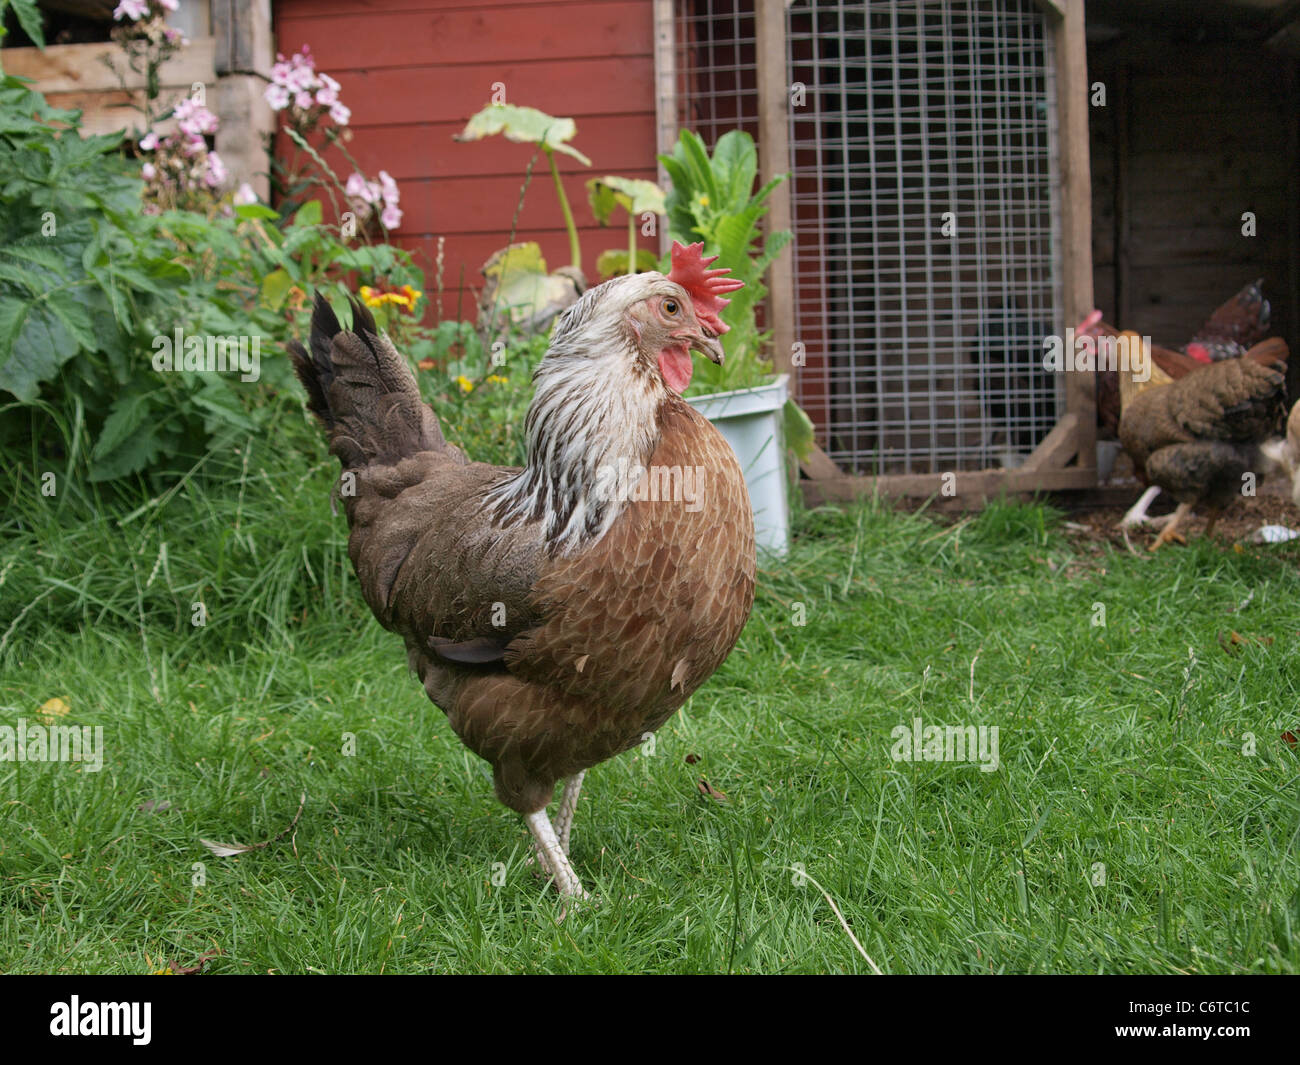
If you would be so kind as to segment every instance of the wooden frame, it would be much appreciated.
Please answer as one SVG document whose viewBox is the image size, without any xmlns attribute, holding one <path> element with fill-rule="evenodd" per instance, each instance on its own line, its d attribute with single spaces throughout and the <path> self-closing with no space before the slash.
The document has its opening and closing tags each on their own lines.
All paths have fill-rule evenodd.
<svg viewBox="0 0 1300 1065">
<path fill-rule="evenodd" d="M 965 502 L 977 502 L 1004 493 L 1090 489 L 1097 487 L 1095 375 L 1089 373 L 1069 373 L 1065 385 L 1065 414 L 1020 468 L 918 475 L 844 476 L 820 449 L 800 465 L 807 477 L 803 492 L 810 504 L 874 494 L 919 498 L 955 492 Z M 1054 50 L 1060 147 L 1063 315 L 1062 328 L 1082 320 L 1092 308 L 1091 197 L 1084 0 L 1034 0 L 1046 16 Z M 756 0 L 761 179 L 765 182 L 788 168 L 790 155 L 785 29 L 787 0 Z M 775 334 L 774 360 L 778 370 L 791 372 L 797 381 L 797 367 L 791 366 L 794 318 L 792 259 L 784 255 L 773 266 L 768 282 Z M 789 187 L 784 183 L 771 194 L 769 225 L 789 229 L 791 213 Z"/>
</svg>

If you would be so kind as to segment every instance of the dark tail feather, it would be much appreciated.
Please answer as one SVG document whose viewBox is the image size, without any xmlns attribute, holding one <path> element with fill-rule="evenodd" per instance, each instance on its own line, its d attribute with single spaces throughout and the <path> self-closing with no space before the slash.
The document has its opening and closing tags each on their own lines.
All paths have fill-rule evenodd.
<svg viewBox="0 0 1300 1065">
<path fill-rule="evenodd" d="M 374 463 L 389 465 L 417 452 L 442 450 L 446 445 L 435 415 L 422 401 L 410 367 L 385 336 L 380 335 L 370 311 L 352 299 L 353 329 L 344 331 L 330 305 L 318 292 L 315 297 L 310 340 L 310 353 L 296 340 L 286 345 L 296 373 L 308 394 L 308 407 L 321 422 L 329 438 L 332 452 L 339 457 L 345 469 L 362 467 Z"/>
</svg>

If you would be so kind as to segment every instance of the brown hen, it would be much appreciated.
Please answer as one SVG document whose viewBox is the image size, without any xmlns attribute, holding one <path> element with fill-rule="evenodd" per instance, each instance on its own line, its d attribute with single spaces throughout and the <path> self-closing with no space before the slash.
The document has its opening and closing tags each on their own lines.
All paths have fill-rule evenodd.
<svg viewBox="0 0 1300 1065">
<path fill-rule="evenodd" d="M 1152 546 L 1153 550 L 1177 537 L 1177 527 L 1196 504 L 1208 505 L 1212 513 L 1205 533 L 1211 532 L 1221 510 L 1242 493 L 1246 474 L 1253 473 L 1257 483 L 1271 464 L 1260 447 L 1276 433 L 1285 414 L 1285 373 L 1288 348 L 1282 339 L 1272 338 L 1253 347 L 1242 357 L 1217 362 L 1171 383 L 1141 392 L 1125 405 L 1119 425 L 1119 440 L 1132 459 L 1139 478 L 1168 492 L 1180 502 L 1173 516 Z"/>
<path fill-rule="evenodd" d="M 568 859 L 568 834 L 585 770 L 640 743 L 666 721 L 728 656 L 751 610 L 755 584 L 755 545 L 751 506 L 736 456 L 717 430 L 679 397 L 690 377 L 690 348 L 721 362 L 720 293 L 738 286 L 708 271 L 698 246 L 674 249 L 672 275 L 649 273 L 615 279 L 587 292 L 558 318 L 549 350 L 534 375 L 536 391 L 526 419 L 527 465 L 521 469 L 474 463 L 445 440 L 435 414 L 421 400 L 411 370 L 364 308 L 353 303 L 353 329 L 344 331 L 327 302 L 317 298 L 308 353 L 291 343 L 293 362 L 344 472 L 341 491 L 351 529 L 348 549 L 367 602 L 380 623 L 404 638 L 409 663 L 464 744 L 492 764 L 497 798 L 526 817 L 542 865 L 564 895 L 585 895 Z M 567 782 L 554 826 L 546 809 L 561 778 Z M 688 500 L 681 478 L 696 477 Z"/>
</svg>

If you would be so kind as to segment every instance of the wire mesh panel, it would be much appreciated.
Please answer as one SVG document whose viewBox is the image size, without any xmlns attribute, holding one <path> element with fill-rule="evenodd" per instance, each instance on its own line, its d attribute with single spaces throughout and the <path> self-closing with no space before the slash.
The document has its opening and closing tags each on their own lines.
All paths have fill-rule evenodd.
<svg viewBox="0 0 1300 1065">
<path fill-rule="evenodd" d="M 797 337 L 807 361 L 795 380 L 800 401 L 818 426 L 820 442 L 844 469 L 866 474 L 922 473 L 1018 464 L 1058 421 L 1059 381 L 1042 367 L 1042 338 L 1060 327 L 1059 190 L 1052 49 L 1042 13 L 1033 0 L 796 0 L 786 11 Z M 678 118 L 711 140 L 735 125 L 756 126 L 752 4 L 728 0 L 678 0 Z"/>
</svg>

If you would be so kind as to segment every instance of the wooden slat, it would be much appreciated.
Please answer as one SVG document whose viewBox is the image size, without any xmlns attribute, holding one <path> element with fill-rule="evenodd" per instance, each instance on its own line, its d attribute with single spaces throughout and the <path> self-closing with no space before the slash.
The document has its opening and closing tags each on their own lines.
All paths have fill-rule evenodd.
<svg viewBox="0 0 1300 1065">
<path fill-rule="evenodd" d="M 677 136 L 677 121 L 675 101 L 676 71 L 674 0 L 653 0 L 655 96 L 655 142 L 658 154 L 670 154 Z M 659 234 L 660 255 L 667 253 L 670 247 L 670 235 L 667 225 L 662 225 Z M 666 170 L 661 163 L 657 163 L 657 176 L 661 188 L 668 189 L 670 184 Z"/>
<path fill-rule="evenodd" d="M 1053 470 L 1065 468 L 1078 452 L 1078 426 L 1079 416 L 1073 412 L 1067 412 L 1018 469 L 1026 474 L 1042 470 Z"/>
<path fill-rule="evenodd" d="M 342 98 L 353 110 L 353 125 L 397 125 L 424 122 L 465 121 L 489 101 L 493 83 L 502 82 L 507 86 L 507 97 L 555 115 L 573 115 L 576 104 L 589 114 L 645 113 L 652 110 L 654 83 L 653 61 L 649 55 L 643 58 L 585 59 L 556 64 L 544 63 L 477 64 L 458 68 L 454 77 L 438 78 L 436 69 L 383 69 L 341 73 Z M 647 144 L 647 156 L 652 154 L 653 142 Z"/>
<path fill-rule="evenodd" d="M 784 0 L 758 0 L 756 11 L 756 37 L 757 83 L 760 131 L 759 138 L 760 181 L 765 184 L 791 169 L 788 131 L 789 125 L 789 89 L 786 64 L 786 18 Z M 799 368 L 792 365 L 792 350 L 795 339 L 795 314 L 793 288 L 794 248 L 788 245 L 769 268 L 767 305 L 768 323 L 773 332 L 773 362 L 777 371 L 791 374 L 797 396 Z M 764 220 L 764 232 L 769 233 L 792 229 L 790 182 L 786 180 L 772 192 L 768 200 L 769 212 Z"/>
<path fill-rule="evenodd" d="M 346 150 L 370 172 L 385 169 L 399 182 L 411 179 L 508 178 L 520 182 L 535 146 L 506 141 L 503 137 L 491 137 L 478 142 L 458 143 L 452 137 L 464 128 L 464 120 L 433 123 L 355 126 Z M 590 169 L 562 154 L 557 157 L 563 175 L 582 175 L 582 180 L 605 173 L 622 174 L 630 170 L 645 171 L 656 165 L 653 150 L 655 130 L 653 113 L 630 115 L 574 116 L 579 129 L 575 142 L 591 149 L 594 166 Z M 534 165 L 534 190 L 552 187 L 544 155 Z M 336 148 L 322 153 L 333 168 L 346 177 L 352 167 Z M 572 205 L 576 213 L 586 209 L 580 204 Z"/>
<path fill-rule="evenodd" d="M 835 462 L 817 445 L 813 444 L 808 454 L 803 458 L 799 460 L 799 467 L 806 476 L 813 479 L 825 479 L 843 477 L 843 473 Z"/>
<path fill-rule="evenodd" d="M 1061 192 L 1062 214 L 1064 323 L 1073 326 L 1093 309 L 1091 242 L 1091 188 L 1090 184 L 1088 114 L 1089 105 L 1083 0 L 1065 0 L 1064 17 L 1053 28 L 1057 75 L 1059 124 L 1061 132 Z M 1066 410 L 1076 415 L 1074 446 L 1083 480 L 1096 483 L 1096 399 L 1094 374 L 1069 373 L 1065 385 Z M 1032 471 L 1025 476 L 1053 476 L 1049 471 Z"/>
<path fill-rule="evenodd" d="M 441 9 L 410 12 L 359 12 L 324 22 L 313 12 L 280 15 L 280 50 L 295 49 L 308 42 L 319 68 L 339 78 L 339 71 L 372 70 L 394 67 L 428 67 L 436 56 L 438 71 L 475 64 L 495 65 L 543 60 L 550 65 L 577 59 L 632 57 L 648 59 L 653 55 L 652 11 L 643 0 L 621 0 L 560 6 L 525 3 L 488 11 L 460 11 Z M 507 98 L 532 103 L 513 91 L 507 80 Z M 593 82 L 587 91 L 598 92 L 604 88 Z M 430 94 L 441 90 L 430 85 Z"/>
<path fill-rule="evenodd" d="M 401 205 L 405 213 L 404 228 L 441 233 L 498 233 L 507 236 L 517 207 L 523 174 L 507 177 L 420 179 L 403 182 Z M 591 214 L 585 183 L 589 174 L 562 175 L 564 187 L 579 230 L 590 229 L 596 240 L 583 240 L 584 256 L 589 267 L 595 264 L 594 252 L 608 248 L 627 248 L 626 216 L 619 214 L 610 227 L 599 227 Z M 537 229 L 563 225 L 550 174 L 535 171 L 518 218 L 517 231 L 521 240 Z M 654 170 L 629 169 L 621 172 L 625 177 L 654 180 Z M 638 236 L 639 245 L 656 252 L 658 243 L 651 238 Z"/>
<path fill-rule="evenodd" d="M 801 487 L 806 502 L 811 506 L 829 502 L 846 501 L 876 494 L 887 497 L 924 499 L 932 496 L 975 505 L 1003 494 L 1090 489 L 1096 486 L 1096 469 L 1071 468 L 1055 470 L 990 470 L 956 474 L 954 484 L 956 496 L 941 497 L 945 483 L 944 474 L 884 476 L 875 478 L 847 476 L 803 481 Z"/>
<path fill-rule="evenodd" d="M 100 44 L 51 45 L 43 53 L 37 48 L 13 48 L 4 50 L 3 64 L 6 74 L 33 79 L 41 91 L 47 93 L 88 93 L 98 91 L 118 91 L 124 86 L 129 89 L 144 89 L 144 77 L 126 68 L 118 44 Z M 202 37 L 193 41 L 160 69 L 160 82 L 165 89 L 183 88 L 187 92 L 196 81 L 211 86 L 216 77 L 214 62 L 214 38 Z M 111 57 L 125 76 L 123 84 L 104 64 L 103 56 Z"/>
</svg>

